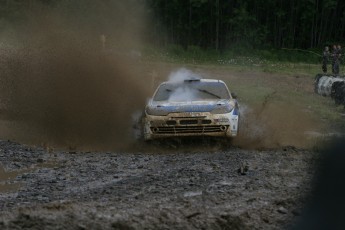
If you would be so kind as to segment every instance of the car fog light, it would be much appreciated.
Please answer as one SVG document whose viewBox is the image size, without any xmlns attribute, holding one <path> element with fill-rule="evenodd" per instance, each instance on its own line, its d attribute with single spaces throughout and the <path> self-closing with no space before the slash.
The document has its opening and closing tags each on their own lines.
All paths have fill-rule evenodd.
<svg viewBox="0 0 345 230">
<path fill-rule="evenodd" d="M 227 130 L 226 129 L 226 126 L 220 126 L 220 130 L 223 131 Z"/>
</svg>

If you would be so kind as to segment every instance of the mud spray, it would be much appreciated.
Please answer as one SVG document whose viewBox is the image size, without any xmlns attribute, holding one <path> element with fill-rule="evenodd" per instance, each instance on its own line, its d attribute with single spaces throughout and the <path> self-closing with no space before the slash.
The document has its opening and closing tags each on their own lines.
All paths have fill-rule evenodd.
<svg viewBox="0 0 345 230">
<path fill-rule="evenodd" d="M 242 73 L 236 72 L 232 73 L 227 70 L 221 70 L 201 69 L 193 70 L 181 69 L 172 72 L 167 80 L 172 81 L 181 81 L 192 77 L 197 78 L 213 78 L 222 80 L 227 83 L 231 92 L 238 94 L 238 99 L 240 107 L 240 112 L 239 135 L 230 141 L 231 145 L 246 149 L 259 149 L 284 148 L 291 146 L 299 148 L 309 148 L 314 146 L 318 140 L 305 134 L 309 130 L 323 130 L 320 126 L 320 122 L 307 111 L 304 105 L 286 97 L 286 93 L 297 90 L 299 86 L 304 94 L 313 93 L 312 82 L 307 79 L 298 81 L 291 77 L 278 75 L 272 75 L 265 73 Z M 183 96 L 188 99 L 192 98 L 191 93 L 180 91 L 178 95 Z M 263 95 L 249 101 L 248 98 L 253 97 L 251 94 Z M 263 89 L 259 87 L 264 87 L 267 92 L 263 93 Z"/>
<path fill-rule="evenodd" d="M 309 148 L 313 146 L 316 140 L 311 139 L 305 135 L 305 131 L 314 129 L 318 127 L 317 123 L 306 113 L 303 113 L 297 105 L 284 103 L 275 97 L 282 97 L 278 91 L 273 91 L 266 96 L 263 100 L 249 106 L 244 103 L 240 104 L 240 119 L 239 128 L 240 132 L 238 136 L 234 139 L 233 144 L 242 148 L 249 149 L 266 149 L 286 147 L 292 146 L 300 148 Z"/>
<path fill-rule="evenodd" d="M 145 27 L 145 20 L 143 6 L 132 3 L 135 1 L 101 1 L 101 3 L 89 0 L 81 3 L 68 1 L 52 7 L 37 5 L 27 11 L 23 11 L 25 20 L 7 25 L 7 32 L 1 33 L 0 84 L 0 117 L 1 121 L 0 138 L 5 139 L 12 139 L 32 144 L 41 144 L 68 148 L 113 149 L 126 145 L 131 141 L 130 132 L 131 121 L 130 114 L 134 111 L 143 108 L 147 94 L 141 86 L 139 61 L 140 53 L 135 51 L 135 47 L 140 46 L 140 40 Z"/>
<path fill-rule="evenodd" d="M 75 1 L 62 1 L 52 6 L 30 4 L 29 10 L 24 9 L 19 13 L 23 17 L 15 22 L 2 23 L 2 29 L 0 35 L 0 138 L 14 140 L 24 143 L 76 149 L 99 150 L 116 150 L 127 147 L 136 141 L 132 136 L 132 118 L 136 111 L 142 111 L 147 98 L 152 95 L 154 88 L 172 72 L 168 81 L 178 81 L 190 76 L 197 77 L 203 74 L 232 83 L 230 89 L 236 90 L 236 84 L 250 85 L 252 80 L 248 78 L 252 73 L 240 78 L 229 77 L 229 72 L 213 71 L 203 69 L 194 73 L 185 69 L 172 71 L 179 67 L 162 63 L 144 66 L 140 59 L 140 47 L 143 36 L 149 34 L 145 31 L 146 25 L 145 7 L 133 1 L 100 1 L 86 0 L 81 2 Z M 275 147 L 290 144 L 297 145 L 304 139 L 299 131 L 301 126 L 309 123 L 308 118 L 294 112 L 297 108 L 271 103 L 273 95 L 260 105 L 245 106 L 239 97 L 241 111 L 240 136 L 234 140 L 234 144 L 243 148 Z M 275 81 L 276 77 L 269 80 Z M 307 126 L 313 127 L 313 123 Z"/>
<path fill-rule="evenodd" d="M 197 92 L 188 87 L 180 86 L 169 96 L 168 101 L 192 101 L 196 99 L 197 99 Z M 182 82 L 185 80 L 198 79 L 202 79 L 200 78 L 202 77 L 195 73 L 190 70 L 183 68 L 180 69 L 169 74 L 168 81 L 172 83 L 177 83 Z"/>
</svg>

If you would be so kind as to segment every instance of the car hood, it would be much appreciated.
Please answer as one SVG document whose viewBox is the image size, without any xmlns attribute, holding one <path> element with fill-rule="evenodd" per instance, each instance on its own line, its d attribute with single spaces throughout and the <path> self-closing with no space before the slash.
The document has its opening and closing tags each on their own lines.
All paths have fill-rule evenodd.
<svg viewBox="0 0 345 230">
<path fill-rule="evenodd" d="M 146 112 L 151 115 L 155 115 L 160 116 L 168 115 L 169 113 L 173 113 L 196 112 L 210 112 L 224 108 L 228 110 L 229 110 L 229 107 L 233 107 L 233 103 L 229 100 L 223 99 L 224 100 L 206 101 L 195 101 L 179 102 L 157 101 L 153 101 L 151 100 L 148 104 L 146 108 Z"/>
</svg>

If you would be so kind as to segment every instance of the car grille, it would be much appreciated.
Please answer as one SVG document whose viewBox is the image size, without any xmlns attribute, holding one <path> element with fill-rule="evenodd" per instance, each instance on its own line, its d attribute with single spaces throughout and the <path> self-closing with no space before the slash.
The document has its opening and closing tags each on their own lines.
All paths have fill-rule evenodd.
<svg viewBox="0 0 345 230">
<path fill-rule="evenodd" d="M 177 122 L 174 120 L 169 120 L 165 123 L 170 126 L 171 125 L 176 125 Z"/>
<path fill-rule="evenodd" d="M 210 120 L 201 120 L 201 123 L 204 124 L 211 124 L 213 122 Z"/>
<path fill-rule="evenodd" d="M 197 126 L 174 126 L 166 127 L 168 126 L 155 127 L 151 127 L 151 131 L 156 134 L 169 134 L 196 133 L 208 133 L 221 132 L 225 132 L 228 128 L 228 126 L 215 125 L 203 126 L 205 125 L 201 125 Z"/>
<path fill-rule="evenodd" d="M 189 125 L 198 124 L 198 120 L 181 120 L 179 121 L 180 125 Z"/>
<path fill-rule="evenodd" d="M 212 122 L 212 120 L 202 119 L 204 120 L 196 119 L 187 119 L 189 120 L 185 119 L 187 120 L 180 120 L 178 121 L 180 125 L 190 125 L 207 124 L 211 124 Z M 170 126 L 175 125 L 177 124 L 177 120 L 169 120 L 165 122 L 167 123 L 166 124 Z"/>
</svg>

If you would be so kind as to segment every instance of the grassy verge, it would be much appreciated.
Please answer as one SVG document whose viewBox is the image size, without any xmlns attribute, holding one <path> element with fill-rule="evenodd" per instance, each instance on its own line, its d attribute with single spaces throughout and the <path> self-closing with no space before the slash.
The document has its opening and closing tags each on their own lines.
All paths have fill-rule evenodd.
<svg viewBox="0 0 345 230">
<path fill-rule="evenodd" d="M 185 49 L 179 46 L 170 46 L 164 49 L 149 48 L 146 46 L 143 50 L 143 58 L 148 61 L 164 61 L 162 62 L 190 65 L 212 65 L 212 66 L 232 68 L 238 71 L 257 71 L 271 73 L 300 74 L 315 76 L 315 74 L 321 72 L 321 57 L 317 54 L 322 52 L 319 50 L 292 50 L 287 49 L 253 50 L 244 50 L 240 49 L 230 50 L 222 52 L 218 52 L 214 50 L 203 50 L 198 47 L 192 46 Z M 344 64 L 340 64 L 340 70 L 341 74 L 345 71 Z"/>
</svg>

